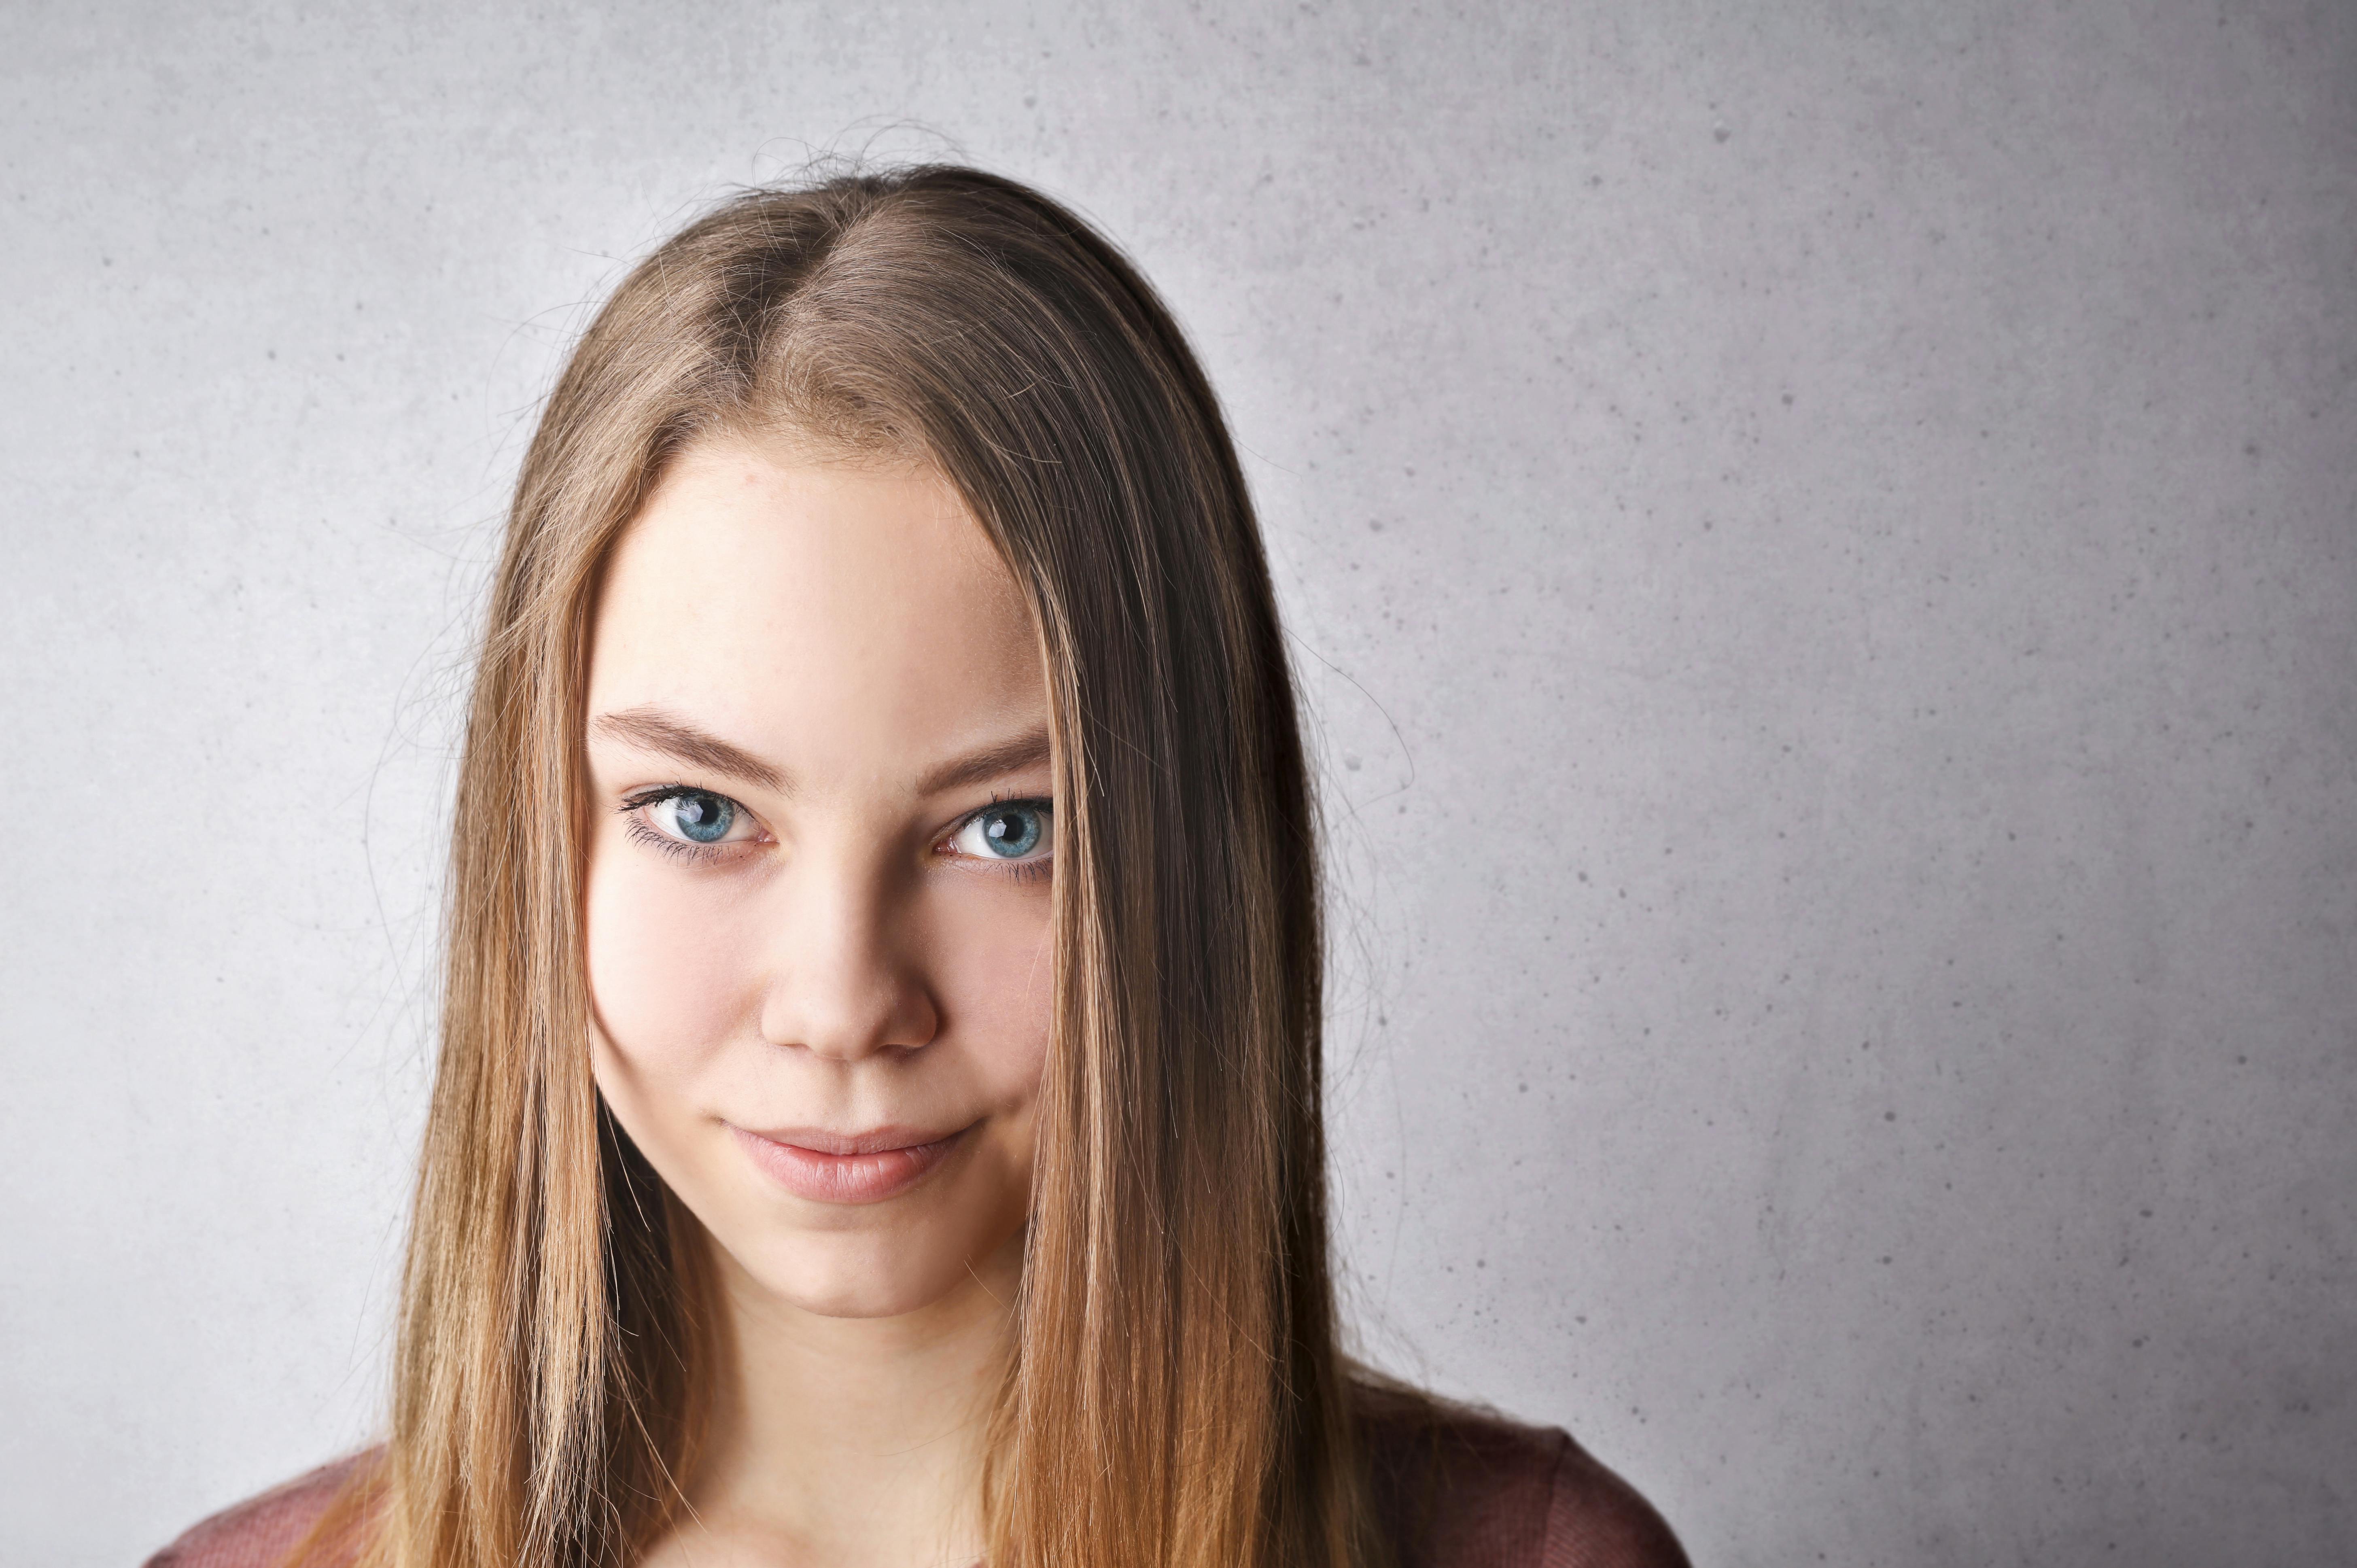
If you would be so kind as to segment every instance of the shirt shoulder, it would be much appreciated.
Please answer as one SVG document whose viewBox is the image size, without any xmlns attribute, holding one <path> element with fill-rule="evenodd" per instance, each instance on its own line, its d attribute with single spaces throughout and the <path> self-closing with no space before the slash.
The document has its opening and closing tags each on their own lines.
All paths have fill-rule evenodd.
<svg viewBox="0 0 2357 1568">
<path fill-rule="evenodd" d="M 1559 1429 L 1532 1427 L 1490 1413 L 1406 1391 L 1374 1391 L 1362 1402 L 1361 1433 L 1367 1448 L 1375 1511 L 1399 1568 L 1690 1568 L 1687 1557 L 1666 1522 L 1636 1490 Z"/>
<path fill-rule="evenodd" d="M 203 1520 L 148 1559 L 145 1568 L 278 1568 L 319 1522 L 350 1482 L 378 1455 L 374 1449 L 333 1461 Z M 331 1555 L 330 1562 L 350 1557 L 344 1552 Z"/>
</svg>

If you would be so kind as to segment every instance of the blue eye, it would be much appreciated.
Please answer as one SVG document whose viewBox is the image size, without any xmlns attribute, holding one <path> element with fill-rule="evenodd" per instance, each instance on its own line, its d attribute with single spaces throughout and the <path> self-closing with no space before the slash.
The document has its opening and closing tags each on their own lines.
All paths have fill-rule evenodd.
<svg viewBox="0 0 2357 1568">
<path fill-rule="evenodd" d="M 1045 813 L 1027 807 L 1017 807 L 991 811 L 983 818 L 983 837 L 992 852 L 1005 858 L 1015 858 L 1029 853 L 1044 837 Z"/>
<path fill-rule="evenodd" d="M 699 792 L 689 792 L 674 796 L 667 802 L 672 822 L 681 835 L 699 843 L 717 843 L 726 835 L 736 815 L 734 804 L 721 796 Z"/>
<path fill-rule="evenodd" d="M 650 833 L 650 841 L 676 847 L 714 845 L 726 841 L 742 823 L 742 811 L 731 799 L 710 791 L 675 788 L 650 798 L 643 795 L 625 804 L 625 810 L 640 819 L 646 826 L 636 831 Z"/>
<path fill-rule="evenodd" d="M 1048 847 L 1051 837 L 1052 808 L 1045 801 L 1012 801 L 995 805 L 969 819 L 951 842 L 963 854 L 1014 861 L 1035 856 Z"/>
</svg>

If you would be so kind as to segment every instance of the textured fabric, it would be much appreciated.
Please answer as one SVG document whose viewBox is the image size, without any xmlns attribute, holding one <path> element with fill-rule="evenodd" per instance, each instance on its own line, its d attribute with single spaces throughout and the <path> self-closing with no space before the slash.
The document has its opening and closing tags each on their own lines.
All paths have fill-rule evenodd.
<svg viewBox="0 0 2357 1568">
<path fill-rule="evenodd" d="M 1421 1394 L 1372 1392 L 1367 1396 L 1362 1425 L 1380 1524 L 1395 1551 L 1397 1568 L 1689 1568 L 1688 1560 L 1668 1526 L 1640 1494 L 1558 1429 L 1532 1428 L 1485 1412 L 1435 1402 Z"/>
<path fill-rule="evenodd" d="M 1364 1427 L 1380 1521 L 1396 1552 L 1396 1568 L 1688 1568 L 1688 1561 L 1666 1524 L 1636 1491 L 1559 1430 L 1531 1428 L 1478 1412 L 1402 1396 L 1383 1398 L 1367 1412 Z M 330 1464 L 202 1521 L 149 1560 L 146 1568 L 274 1568 L 316 1523 L 346 1479 L 372 1455 L 363 1453 Z"/>
<path fill-rule="evenodd" d="M 317 1522 L 352 1472 L 374 1455 L 371 1451 L 333 1462 L 204 1520 L 149 1559 L 145 1568 L 276 1568 Z"/>
</svg>

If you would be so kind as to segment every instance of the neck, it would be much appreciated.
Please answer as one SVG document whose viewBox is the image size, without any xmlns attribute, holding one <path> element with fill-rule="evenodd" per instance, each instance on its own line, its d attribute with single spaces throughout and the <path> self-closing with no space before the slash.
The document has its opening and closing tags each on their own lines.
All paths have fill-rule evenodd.
<svg viewBox="0 0 2357 1568">
<path fill-rule="evenodd" d="M 991 1413 L 1005 1366 L 1022 1250 L 1019 1236 L 950 1295 L 917 1312 L 888 1318 L 828 1318 L 779 1302 L 715 1244 L 712 1248 L 718 1323 L 710 1418 L 689 1490 L 693 1515 L 679 1531 L 681 1545 L 698 1538 L 694 1562 L 744 1560 L 842 1568 L 966 1568 L 983 1556 L 982 1477 Z"/>
</svg>

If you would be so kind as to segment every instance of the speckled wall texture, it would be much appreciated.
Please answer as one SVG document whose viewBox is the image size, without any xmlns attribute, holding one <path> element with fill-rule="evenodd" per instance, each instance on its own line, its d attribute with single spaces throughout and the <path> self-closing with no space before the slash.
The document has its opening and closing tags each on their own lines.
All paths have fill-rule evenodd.
<svg viewBox="0 0 2357 1568">
<path fill-rule="evenodd" d="M 1318 731 L 1338 865 L 1336 1105 L 1354 1313 L 1377 1359 L 1572 1431 L 1654 1496 L 1706 1564 L 2313 1564 L 2357 1558 L 2357 9 L 2342 4 L 1601 4 L 1495 5 L 10 5 L 0 21 L 4 319 L 0 901 L 0 1561 L 129 1563 L 196 1516 L 354 1443 L 371 1421 L 424 1068 L 436 865 L 455 695 L 504 485 L 566 334 L 623 262 L 730 183 L 786 174 L 815 148 L 962 154 L 1072 199 L 1133 250 L 1196 335 L 1248 452 Z"/>
</svg>

